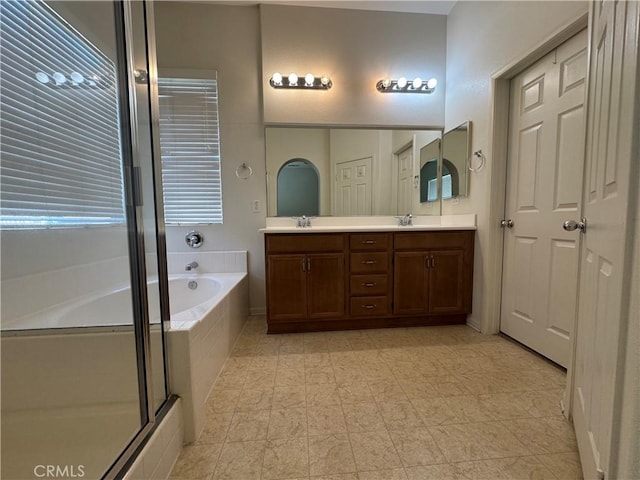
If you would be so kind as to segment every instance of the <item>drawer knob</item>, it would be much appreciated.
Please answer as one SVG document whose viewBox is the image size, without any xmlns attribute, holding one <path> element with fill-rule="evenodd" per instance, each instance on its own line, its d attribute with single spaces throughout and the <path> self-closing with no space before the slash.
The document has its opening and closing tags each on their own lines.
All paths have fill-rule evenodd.
<svg viewBox="0 0 640 480">
<path fill-rule="evenodd" d="M 360 263 L 365 264 L 375 264 L 378 262 L 375 260 L 364 260 Z"/>
<path fill-rule="evenodd" d="M 365 283 L 362 283 L 362 286 L 367 287 L 372 287 L 376 285 L 376 283 L 374 282 L 369 282 Z"/>
<path fill-rule="evenodd" d="M 369 245 L 373 244 L 376 244 L 376 241 L 372 240 L 364 240 L 360 243 Z"/>
<path fill-rule="evenodd" d="M 376 307 L 376 305 L 374 304 L 368 304 L 364 305 L 361 305 L 362 308 L 367 309 L 372 309 Z"/>
</svg>

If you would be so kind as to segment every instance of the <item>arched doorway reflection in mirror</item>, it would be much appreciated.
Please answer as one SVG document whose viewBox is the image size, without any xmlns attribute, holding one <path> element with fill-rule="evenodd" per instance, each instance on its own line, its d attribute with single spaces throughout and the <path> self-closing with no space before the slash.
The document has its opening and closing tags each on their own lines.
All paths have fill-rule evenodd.
<svg viewBox="0 0 640 480">
<path fill-rule="evenodd" d="M 277 216 L 315 216 L 319 215 L 320 196 L 319 183 L 319 174 L 317 169 L 311 161 L 301 158 L 294 158 L 284 163 L 278 172 L 277 177 Z"/>
</svg>

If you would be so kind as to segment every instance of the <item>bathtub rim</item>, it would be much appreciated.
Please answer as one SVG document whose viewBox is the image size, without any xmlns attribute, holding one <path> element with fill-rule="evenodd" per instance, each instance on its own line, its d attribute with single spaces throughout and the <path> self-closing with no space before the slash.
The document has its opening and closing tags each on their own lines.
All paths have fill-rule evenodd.
<svg viewBox="0 0 640 480">
<path fill-rule="evenodd" d="M 187 274 L 172 274 L 168 276 L 168 280 L 183 279 L 196 281 L 203 278 L 210 278 L 220 283 L 220 289 L 213 297 L 187 310 L 179 312 L 168 321 L 163 322 L 165 332 L 188 330 L 192 328 L 205 316 L 239 284 L 248 276 L 248 272 L 224 273 L 198 272 Z M 133 324 L 122 324 L 118 325 L 102 325 L 68 326 L 48 328 L 22 329 L 0 329 L 0 338 L 57 335 L 104 333 L 126 332 L 133 330 Z M 130 287 L 117 286 L 110 290 L 79 297 L 72 302 L 66 302 L 36 313 L 41 315 L 50 310 L 59 310 L 63 312 L 68 312 L 75 306 L 83 304 L 102 297 L 106 294 L 118 293 Z M 184 313 L 196 310 L 200 313 L 189 318 Z M 151 277 L 148 282 L 153 283 L 158 281 L 157 277 Z M 161 322 L 150 322 L 152 328 Z"/>
</svg>

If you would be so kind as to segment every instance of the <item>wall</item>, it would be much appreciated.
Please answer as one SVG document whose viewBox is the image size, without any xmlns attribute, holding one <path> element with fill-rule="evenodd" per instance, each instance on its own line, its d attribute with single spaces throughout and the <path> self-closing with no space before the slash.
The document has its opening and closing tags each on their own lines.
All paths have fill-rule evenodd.
<svg viewBox="0 0 640 480">
<path fill-rule="evenodd" d="M 266 169 L 268 189 L 268 214 L 276 217 L 277 183 L 277 174 L 284 163 L 295 158 L 303 158 L 312 162 L 318 171 L 320 178 L 320 215 L 329 215 L 331 206 L 330 186 L 329 147 L 329 131 L 324 129 L 267 128 L 265 132 L 266 150 Z"/>
<path fill-rule="evenodd" d="M 262 84 L 264 92 L 264 119 L 266 123 L 346 125 L 439 127 L 443 124 L 444 114 L 446 16 L 340 9 L 261 5 L 262 48 Z M 295 72 L 302 76 L 309 72 L 318 75 L 327 74 L 333 81 L 333 87 L 327 91 L 310 91 L 274 89 L 268 83 L 271 75 L 277 71 L 284 75 Z M 396 78 L 400 77 L 428 79 L 434 77 L 440 82 L 435 92 L 429 95 L 380 94 L 375 88 L 376 82 L 383 78 Z"/>
<path fill-rule="evenodd" d="M 446 107 L 445 130 L 451 129 L 467 120 L 472 120 L 472 152 L 482 148 L 487 157 L 487 166 L 478 174 L 471 174 L 468 197 L 443 202 L 443 214 L 477 213 L 478 230 L 475 253 L 473 313 L 469 320 L 470 325 L 486 331 L 485 286 L 493 273 L 487 259 L 488 242 L 490 229 L 496 227 L 489 224 L 492 161 L 491 152 L 491 75 L 516 59 L 523 56 L 563 26 L 576 19 L 587 11 L 586 2 L 457 2 L 448 17 L 447 24 Z"/>
<path fill-rule="evenodd" d="M 197 226 L 206 239 L 199 251 L 230 250 L 247 250 L 249 254 L 250 305 L 253 313 L 259 313 L 265 309 L 263 238 L 258 229 L 265 226 L 266 205 L 264 135 L 261 111 L 260 72 L 258 66 L 260 62 L 259 13 L 257 7 L 240 7 L 180 2 L 157 2 L 155 8 L 158 66 L 162 68 L 183 68 L 217 70 L 218 76 L 224 225 Z M 183 239 L 190 227 L 167 227 L 167 248 L 169 252 L 192 252 Z M 247 180 L 238 179 L 234 171 L 244 161 L 253 169 L 253 175 Z M 260 202 L 260 212 L 254 213 L 252 207 L 254 199 Z"/>
</svg>

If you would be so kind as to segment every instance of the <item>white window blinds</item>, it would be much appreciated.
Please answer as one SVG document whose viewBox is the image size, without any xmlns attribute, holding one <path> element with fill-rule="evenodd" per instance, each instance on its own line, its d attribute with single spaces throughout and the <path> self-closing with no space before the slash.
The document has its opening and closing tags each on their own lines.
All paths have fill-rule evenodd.
<svg viewBox="0 0 640 480">
<path fill-rule="evenodd" d="M 165 214 L 165 223 L 170 224 L 205 224 L 222 223 L 223 217 L 219 135 L 217 82 L 215 78 L 202 79 L 190 78 L 159 78 L 158 83 L 160 110 L 160 134 Z"/>
<path fill-rule="evenodd" d="M 43 2 L 1 1 L 0 6 L 0 54 L 2 58 L 0 69 L 1 162 L 0 167 L 0 227 L 5 228 L 30 228 L 124 223 L 122 168 L 115 65 L 112 61 L 73 29 Z"/>
</svg>

